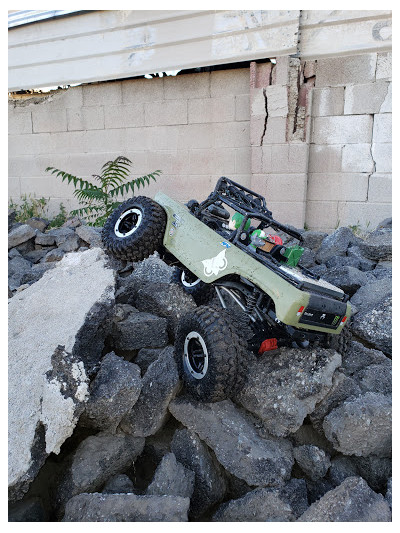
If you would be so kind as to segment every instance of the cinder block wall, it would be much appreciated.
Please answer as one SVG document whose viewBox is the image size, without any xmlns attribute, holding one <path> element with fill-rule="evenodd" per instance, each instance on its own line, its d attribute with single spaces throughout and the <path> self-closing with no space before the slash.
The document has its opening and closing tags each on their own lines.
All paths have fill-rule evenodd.
<svg viewBox="0 0 400 533">
<path fill-rule="evenodd" d="M 287 57 L 278 58 L 275 66 L 271 63 L 251 63 L 250 69 L 235 69 L 151 79 L 138 79 L 80 86 L 48 96 L 11 101 L 9 113 L 9 197 L 18 200 L 23 193 L 51 197 L 50 214 L 57 212 L 61 201 L 69 209 L 78 206 L 72 196 L 73 188 L 45 172 L 46 166 L 54 166 L 86 178 L 98 172 L 104 162 L 122 153 L 134 162 L 134 177 L 160 168 L 164 174 L 143 193 L 152 196 L 160 189 L 178 200 L 204 199 L 222 174 L 265 194 L 268 205 L 278 220 L 297 226 L 331 231 L 340 225 L 356 225 L 372 228 L 391 213 L 391 53 L 373 53 L 353 56 L 305 61 Z"/>
<path fill-rule="evenodd" d="M 134 178 L 158 169 L 164 173 L 143 193 L 152 197 L 160 189 L 178 200 L 186 201 L 191 198 L 203 199 L 210 193 L 220 175 L 228 176 L 250 186 L 251 169 L 250 164 L 249 131 L 250 118 L 248 69 L 227 70 L 150 79 L 136 79 L 74 87 L 48 97 L 12 101 L 9 107 L 9 197 L 17 201 L 22 194 L 50 197 L 50 213 L 58 212 L 60 201 L 70 210 L 78 205 L 72 196 L 73 187 L 62 183 L 60 179 L 45 172 L 46 166 L 53 166 L 84 178 L 100 172 L 101 164 L 122 154 L 134 162 Z"/>
</svg>

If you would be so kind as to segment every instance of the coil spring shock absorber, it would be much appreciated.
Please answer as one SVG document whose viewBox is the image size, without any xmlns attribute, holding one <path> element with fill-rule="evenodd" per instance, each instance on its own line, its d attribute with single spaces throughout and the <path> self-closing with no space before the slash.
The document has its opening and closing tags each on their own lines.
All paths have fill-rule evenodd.
<svg viewBox="0 0 400 533">
<path fill-rule="evenodd" d="M 246 301 L 247 307 L 247 311 L 250 315 L 252 313 L 257 303 L 259 296 L 260 292 L 255 288 L 253 288 L 253 291 L 251 295 L 247 298 L 247 303 Z"/>
</svg>

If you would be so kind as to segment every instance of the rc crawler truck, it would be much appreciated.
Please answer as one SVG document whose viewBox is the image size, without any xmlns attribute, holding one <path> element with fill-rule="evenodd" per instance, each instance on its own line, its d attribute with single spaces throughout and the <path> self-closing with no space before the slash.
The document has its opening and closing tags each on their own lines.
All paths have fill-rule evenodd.
<svg viewBox="0 0 400 533">
<path fill-rule="evenodd" d="M 340 289 L 328 283 L 300 265 L 302 235 L 290 226 L 286 226 L 273 219 L 264 197 L 225 177 L 221 177 L 212 193 L 201 204 L 194 199 L 183 205 L 159 191 L 154 200 L 143 196 L 134 197 L 124 202 L 110 215 L 103 229 L 103 241 L 106 249 L 120 260 L 139 261 L 158 251 L 167 264 L 175 266 L 173 279 L 197 302 L 198 308 L 182 318 L 175 335 L 175 353 L 177 365 L 186 391 L 196 399 L 209 402 L 217 401 L 233 396 L 244 384 L 249 358 L 285 346 L 304 348 L 316 345 L 333 348 L 344 353 L 348 340 L 347 327 L 351 311 L 347 295 Z"/>
</svg>

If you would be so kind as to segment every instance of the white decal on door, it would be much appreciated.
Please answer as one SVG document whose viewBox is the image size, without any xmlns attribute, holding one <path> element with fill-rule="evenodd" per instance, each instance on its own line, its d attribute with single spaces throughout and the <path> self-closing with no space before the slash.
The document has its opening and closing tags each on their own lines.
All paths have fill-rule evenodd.
<svg viewBox="0 0 400 533">
<path fill-rule="evenodd" d="M 216 275 L 220 272 L 227 268 L 228 262 L 225 256 L 226 252 L 226 248 L 225 250 L 221 251 L 218 255 L 212 258 L 204 260 L 202 262 L 204 266 L 204 274 L 208 277 L 212 275 Z"/>
</svg>

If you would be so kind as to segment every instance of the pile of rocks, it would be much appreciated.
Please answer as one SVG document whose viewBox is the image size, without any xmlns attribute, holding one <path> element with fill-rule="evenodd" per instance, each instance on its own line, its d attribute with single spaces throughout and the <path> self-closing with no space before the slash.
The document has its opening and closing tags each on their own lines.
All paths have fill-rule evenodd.
<svg viewBox="0 0 400 533">
<path fill-rule="evenodd" d="M 138 264 L 123 264 L 108 258 L 98 246 L 99 231 L 83 225 L 47 231 L 27 225 L 12 225 L 9 242 L 13 296 L 10 300 L 10 434 L 11 442 L 9 494 L 10 521 L 391 521 L 391 358 L 390 306 L 391 290 L 391 231 L 388 221 L 364 239 L 355 237 L 349 228 L 340 228 L 330 236 L 319 232 L 304 232 L 306 266 L 347 291 L 357 311 L 350 325 L 355 336 L 345 357 L 330 349 L 281 349 L 279 354 L 265 355 L 252 362 L 245 387 L 235 398 L 211 404 L 195 402 L 183 394 L 174 359 L 174 332 L 182 314 L 197 307 L 193 299 L 171 281 L 172 269 L 155 255 Z M 17 258 L 30 264 L 18 279 Z M 59 261 L 49 261 L 48 256 L 60 249 L 66 255 Z M 39 265 L 45 273 L 32 272 Z"/>
</svg>

